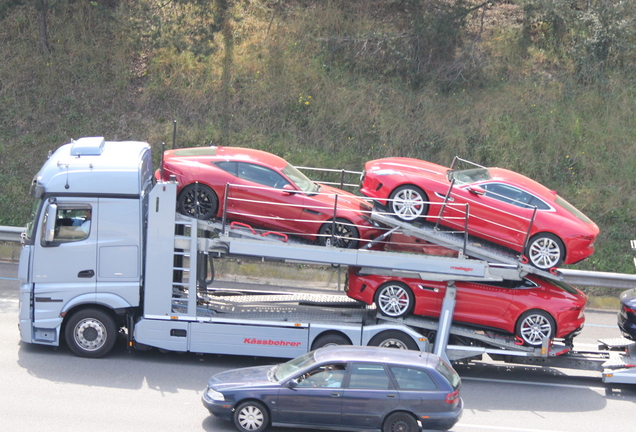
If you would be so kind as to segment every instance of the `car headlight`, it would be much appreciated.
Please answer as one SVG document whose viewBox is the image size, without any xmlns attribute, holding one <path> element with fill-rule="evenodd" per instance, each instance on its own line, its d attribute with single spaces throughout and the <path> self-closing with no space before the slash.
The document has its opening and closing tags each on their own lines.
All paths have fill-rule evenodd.
<svg viewBox="0 0 636 432">
<path fill-rule="evenodd" d="M 220 392 L 214 390 L 210 388 L 207 388 L 206 392 L 206 396 L 211 400 L 216 401 L 224 401 L 224 395 Z"/>
</svg>

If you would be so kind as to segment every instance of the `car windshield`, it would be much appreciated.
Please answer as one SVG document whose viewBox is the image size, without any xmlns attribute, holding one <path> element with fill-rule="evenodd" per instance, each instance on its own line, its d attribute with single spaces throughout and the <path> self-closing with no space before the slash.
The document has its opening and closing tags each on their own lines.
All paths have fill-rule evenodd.
<svg viewBox="0 0 636 432">
<path fill-rule="evenodd" d="M 490 180 L 491 178 L 488 168 L 476 168 L 474 169 L 461 170 L 453 171 L 449 171 L 449 180 L 455 179 L 456 184 L 468 184 L 481 181 Z"/>
<path fill-rule="evenodd" d="M 297 358 L 285 363 L 278 365 L 274 373 L 274 377 L 277 381 L 281 381 L 289 377 L 299 370 L 308 366 L 312 365 L 316 363 L 314 356 L 314 351 L 311 351 Z"/>
<path fill-rule="evenodd" d="M 288 163 L 282 171 L 284 175 L 288 177 L 295 185 L 305 193 L 310 194 L 314 194 L 320 192 L 320 187 L 303 174 L 298 169 Z"/>
</svg>

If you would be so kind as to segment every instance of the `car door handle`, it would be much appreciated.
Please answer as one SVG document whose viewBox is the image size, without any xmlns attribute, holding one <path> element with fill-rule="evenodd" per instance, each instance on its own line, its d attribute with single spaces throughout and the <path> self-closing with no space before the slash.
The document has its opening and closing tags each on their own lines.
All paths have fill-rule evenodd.
<svg viewBox="0 0 636 432">
<path fill-rule="evenodd" d="M 92 270 L 84 270 L 79 272 L 78 274 L 78 278 L 92 278 L 95 274 L 94 270 L 90 269 Z"/>
<path fill-rule="evenodd" d="M 393 398 L 397 395 L 393 394 L 387 394 L 386 396 L 389 398 Z"/>
<path fill-rule="evenodd" d="M 335 397 L 340 397 L 341 395 L 341 393 L 335 392 L 330 394 L 332 395 L 330 396 Z"/>
</svg>

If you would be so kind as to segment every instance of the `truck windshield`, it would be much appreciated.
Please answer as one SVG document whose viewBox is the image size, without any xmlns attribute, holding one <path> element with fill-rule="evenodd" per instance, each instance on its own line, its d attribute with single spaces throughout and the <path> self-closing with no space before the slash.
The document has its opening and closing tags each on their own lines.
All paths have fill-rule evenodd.
<svg viewBox="0 0 636 432">
<path fill-rule="evenodd" d="M 42 199 L 33 199 L 31 209 L 31 213 L 29 221 L 26 227 L 26 240 L 32 240 L 36 223 L 36 220 Z"/>
</svg>

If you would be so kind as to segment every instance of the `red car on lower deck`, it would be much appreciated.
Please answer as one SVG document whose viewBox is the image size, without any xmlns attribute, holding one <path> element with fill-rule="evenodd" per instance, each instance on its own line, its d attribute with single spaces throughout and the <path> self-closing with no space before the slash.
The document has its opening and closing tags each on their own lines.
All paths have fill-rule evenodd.
<svg viewBox="0 0 636 432">
<path fill-rule="evenodd" d="M 585 321 L 584 312 L 587 296 L 578 289 L 560 281 L 543 279 L 535 275 L 528 275 L 521 280 L 515 281 L 510 280 L 482 282 L 457 281 L 456 303 L 453 318 L 454 322 L 514 334 L 523 345 L 540 346 L 544 338 L 562 338 L 570 341 L 581 329 Z M 346 289 L 347 296 L 370 305 L 375 304 L 381 314 L 395 318 L 403 317 L 412 314 L 436 318 L 440 316 L 442 304 L 447 288 L 446 282 L 428 281 L 416 278 L 369 274 L 362 274 L 360 267 L 349 267 L 348 279 Z"/>
</svg>

